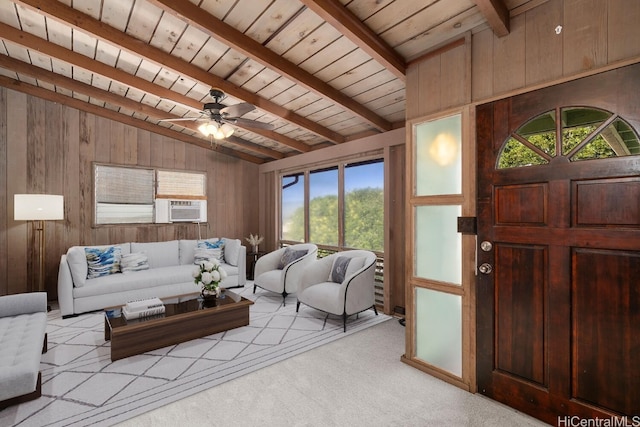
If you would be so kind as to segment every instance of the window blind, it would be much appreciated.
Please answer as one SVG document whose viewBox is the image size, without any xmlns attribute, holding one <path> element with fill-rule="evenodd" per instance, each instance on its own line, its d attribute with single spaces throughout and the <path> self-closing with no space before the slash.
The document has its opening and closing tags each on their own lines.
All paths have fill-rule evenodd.
<svg viewBox="0 0 640 427">
<path fill-rule="evenodd" d="M 202 173 L 184 172 L 161 170 L 157 170 L 157 184 L 156 197 L 161 198 L 185 198 L 206 199 L 206 175 Z"/>
<path fill-rule="evenodd" d="M 152 223 L 154 210 L 154 170 L 150 169 L 95 165 L 95 223 L 100 224 L 143 223 Z"/>
<path fill-rule="evenodd" d="M 154 171 L 150 169 L 119 167 L 96 165 L 95 172 L 95 180 L 96 202 L 101 203 L 130 204 L 142 205 L 147 204 L 153 204 L 154 198 Z"/>
</svg>

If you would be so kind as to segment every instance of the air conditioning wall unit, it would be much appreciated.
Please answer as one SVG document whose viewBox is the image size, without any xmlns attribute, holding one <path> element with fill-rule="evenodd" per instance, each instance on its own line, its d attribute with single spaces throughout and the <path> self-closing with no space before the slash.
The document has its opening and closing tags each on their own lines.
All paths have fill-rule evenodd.
<svg viewBox="0 0 640 427">
<path fill-rule="evenodd" d="M 169 199 L 156 199 L 155 204 L 156 216 L 156 223 L 192 222 L 207 222 L 207 200 L 191 200 Z"/>
</svg>

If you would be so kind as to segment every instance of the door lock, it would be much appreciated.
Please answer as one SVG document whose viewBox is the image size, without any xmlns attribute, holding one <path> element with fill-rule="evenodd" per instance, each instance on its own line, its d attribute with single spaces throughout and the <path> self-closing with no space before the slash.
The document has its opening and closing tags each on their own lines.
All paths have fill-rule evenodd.
<svg viewBox="0 0 640 427">
<path fill-rule="evenodd" d="M 487 263 L 482 263 L 478 268 L 479 271 L 483 274 L 489 274 L 492 272 L 492 268 L 491 264 Z"/>
<path fill-rule="evenodd" d="M 493 246 L 491 242 L 487 241 L 482 241 L 480 245 L 481 250 L 485 252 L 488 252 L 492 250 Z"/>
</svg>

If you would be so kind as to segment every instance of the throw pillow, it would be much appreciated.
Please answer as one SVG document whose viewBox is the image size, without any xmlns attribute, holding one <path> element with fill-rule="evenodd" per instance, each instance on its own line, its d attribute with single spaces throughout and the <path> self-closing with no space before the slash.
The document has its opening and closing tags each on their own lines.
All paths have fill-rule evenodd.
<svg viewBox="0 0 640 427">
<path fill-rule="evenodd" d="M 87 265 L 88 269 L 87 274 L 87 278 L 90 279 L 112 274 L 120 272 L 121 247 L 117 246 L 113 246 L 102 249 L 100 248 L 85 248 L 85 253 L 87 261 Z"/>
<path fill-rule="evenodd" d="M 224 262 L 230 265 L 234 266 L 238 266 L 240 248 L 242 243 L 239 239 L 231 239 L 223 238 L 224 246 L 223 250 L 223 254 Z"/>
<path fill-rule="evenodd" d="M 122 273 L 127 273 L 137 271 L 145 270 L 149 269 L 148 258 L 145 253 L 139 252 L 141 253 L 133 253 L 121 256 L 120 267 Z"/>
<path fill-rule="evenodd" d="M 202 241 L 198 241 L 198 245 L 196 245 L 200 248 L 215 249 L 220 248 L 221 250 L 224 246 L 224 241 L 222 240 L 210 241 L 212 240 L 200 240 Z"/>
<path fill-rule="evenodd" d="M 329 276 L 329 281 L 337 283 L 342 283 L 347 275 L 347 271 L 351 258 L 347 257 L 337 256 L 334 260 Z"/>
<path fill-rule="evenodd" d="M 215 259 L 219 261 L 222 255 L 222 248 L 217 248 L 211 249 L 203 247 L 199 247 L 195 249 L 194 258 L 194 264 L 199 265 L 203 262 Z"/>
<path fill-rule="evenodd" d="M 307 254 L 308 250 L 295 250 L 291 248 L 287 247 L 283 253 L 277 267 L 279 269 L 284 269 L 285 266 Z"/>
</svg>

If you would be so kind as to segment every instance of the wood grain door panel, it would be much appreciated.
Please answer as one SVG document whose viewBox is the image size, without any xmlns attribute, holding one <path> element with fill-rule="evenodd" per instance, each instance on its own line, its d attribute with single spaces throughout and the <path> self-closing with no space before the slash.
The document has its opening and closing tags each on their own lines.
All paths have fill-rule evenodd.
<svg viewBox="0 0 640 427">
<path fill-rule="evenodd" d="M 494 266 L 489 274 L 477 273 L 476 293 L 477 381 L 479 392 L 554 425 L 560 417 L 604 418 L 640 415 L 640 155 L 602 159 L 571 161 L 558 150 L 547 164 L 496 169 L 503 144 L 526 121 L 554 108 L 558 118 L 563 106 L 591 106 L 618 114 L 630 124 L 640 124 L 640 64 L 479 106 L 476 110 L 478 250 L 477 263 Z M 484 252 L 479 244 L 484 241 L 492 242 L 492 249 Z M 563 130 L 556 130 L 556 138 L 562 138 Z"/>
</svg>

